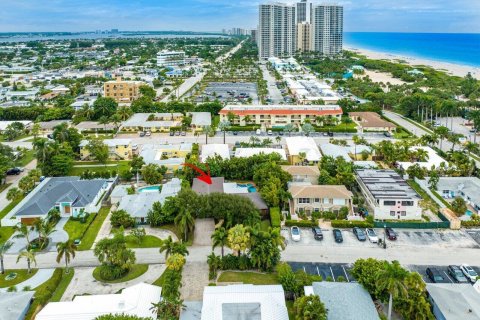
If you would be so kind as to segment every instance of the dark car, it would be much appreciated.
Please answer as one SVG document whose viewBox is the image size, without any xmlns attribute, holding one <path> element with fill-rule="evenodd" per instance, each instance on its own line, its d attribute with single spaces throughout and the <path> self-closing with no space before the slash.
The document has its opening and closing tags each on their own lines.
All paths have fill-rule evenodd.
<svg viewBox="0 0 480 320">
<path fill-rule="evenodd" d="M 312 227 L 312 231 L 315 239 L 318 240 L 323 240 L 323 235 L 322 231 L 320 227 Z"/>
<path fill-rule="evenodd" d="M 441 273 L 438 269 L 434 268 L 427 268 L 426 271 L 427 276 L 429 277 L 432 282 L 437 283 L 450 283 Z"/>
<path fill-rule="evenodd" d="M 393 241 L 396 240 L 397 240 L 397 235 L 396 233 L 392 228 L 388 227 L 386 229 L 386 235 L 388 239 Z"/>
<path fill-rule="evenodd" d="M 6 174 L 9 175 L 18 175 L 23 171 L 19 168 L 12 168 L 8 170 L 7 170 Z"/>
<path fill-rule="evenodd" d="M 447 270 L 450 275 L 454 280 L 455 282 L 460 283 L 468 283 L 468 281 L 466 277 L 464 275 L 462 271 L 459 266 L 453 265 L 449 265 Z"/>
<path fill-rule="evenodd" d="M 334 135 L 334 133 L 332 132 L 328 132 L 328 136 L 330 137 L 333 137 Z"/>
<path fill-rule="evenodd" d="M 354 227 L 353 230 L 353 232 L 359 241 L 366 241 L 366 236 L 364 231 L 358 227 Z"/>
<path fill-rule="evenodd" d="M 175 136 L 180 136 L 180 132 L 179 131 L 175 131 Z"/>
<path fill-rule="evenodd" d="M 342 235 L 341 230 L 337 229 L 333 229 L 333 233 L 335 240 L 335 242 L 340 243 L 344 242 L 343 241 L 343 239 Z"/>
<path fill-rule="evenodd" d="M 175 132 L 174 131 L 170 131 L 169 135 L 172 136 L 176 135 L 175 134 Z"/>
<path fill-rule="evenodd" d="M 233 131 L 233 135 L 237 136 L 238 134 L 238 132 L 237 131 Z"/>
</svg>

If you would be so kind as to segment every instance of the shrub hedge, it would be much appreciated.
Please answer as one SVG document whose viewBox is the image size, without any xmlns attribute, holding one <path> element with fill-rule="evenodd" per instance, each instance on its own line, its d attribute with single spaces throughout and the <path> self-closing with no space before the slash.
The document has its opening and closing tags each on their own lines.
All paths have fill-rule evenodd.
<svg viewBox="0 0 480 320">
<path fill-rule="evenodd" d="M 480 227 L 480 220 L 472 220 L 468 221 L 461 221 L 461 226 L 464 227 Z"/>
<path fill-rule="evenodd" d="M 358 130 L 354 128 L 350 128 L 332 127 L 315 127 L 315 132 L 337 132 L 352 133 L 356 133 L 357 131 Z"/>
<path fill-rule="evenodd" d="M 313 221 L 313 222 L 310 220 L 286 220 L 285 223 L 285 225 L 291 227 L 289 226 L 306 227 L 311 227 L 318 226 L 318 220 Z"/>
<path fill-rule="evenodd" d="M 332 220 L 331 223 L 332 227 L 337 228 L 351 228 L 355 227 L 366 228 L 370 228 L 374 227 L 372 222 L 363 221 L 359 221 L 339 220 Z"/>
<path fill-rule="evenodd" d="M 271 225 L 273 228 L 280 227 L 281 223 L 281 219 L 280 208 L 278 207 L 272 207 L 274 208 L 270 208 L 270 215 Z"/>
</svg>

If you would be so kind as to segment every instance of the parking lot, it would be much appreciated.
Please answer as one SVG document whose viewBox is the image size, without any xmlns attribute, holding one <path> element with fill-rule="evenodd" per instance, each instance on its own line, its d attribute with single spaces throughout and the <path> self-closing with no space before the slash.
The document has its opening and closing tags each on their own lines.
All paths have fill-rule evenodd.
<svg viewBox="0 0 480 320">
<path fill-rule="evenodd" d="M 424 230 L 408 229 L 396 229 L 397 241 L 386 240 L 388 248 L 403 247 L 428 246 L 437 249 L 450 247 L 461 248 L 480 248 L 480 231 L 468 231 L 460 230 L 456 231 L 450 230 L 434 230 L 428 229 Z M 301 240 L 296 242 L 291 239 L 290 228 L 283 228 L 282 233 L 288 245 L 299 245 L 330 246 L 334 246 L 343 247 L 347 246 L 364 247 L 376 247 L 380 249 L 378 245 L 367 240 L 362 242 L 356 238 L 351 229 L 342 229 L 343 243 L 337 243 L 334 240 L 332 229 L 322 229 L 323 233 L 323 240 L 319 241 L 314 239 L 313 234 L 310 228 L 300 228 L 301 234 Z M 379 239 L 383 240 L 384 234 L 383 229 L 376 228 L 375 231 Z"/>
<path fill-rule="evenodd" d="M 406 267 L 411 271 L 415 271 L 418 272 L 426 283 L 432 283 L 431 279 L 427 276 L 426 271 L 427 268 L 435 268 L 439 270 L 443 278 L 450 282 L 451 283 L 455 283 L 455 282 L 452 277 L 448 272 L 447 270 L 447 266 L 438 266 L 426 265 L 428 266 L 422 265 L 410 265 Z M 480 267 L 471 266 L 479 275 L 480 273 Z M 454 265 L 459 265 L 462 263 L 460 262 L 456 261 L 451 263 Z"/>
<path fill-rule="evenodd" d="M 207 98 L 211 101 L 217 99 L 222 102 L 234 103 L 249 102 L 251 98 L 251 104 L 259 104 L 259 101 L 257 91 L 257 87 L 256 83 L 242 82 L 210 82 L 201 95 L 196 98 L 196 102 L 203 102 Z"/>
</svg>

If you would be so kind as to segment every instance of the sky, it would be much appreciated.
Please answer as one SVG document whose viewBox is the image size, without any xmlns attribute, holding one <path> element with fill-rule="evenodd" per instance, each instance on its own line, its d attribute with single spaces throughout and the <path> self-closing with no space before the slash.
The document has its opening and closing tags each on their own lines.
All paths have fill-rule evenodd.
<svg viewBox="0 0 480 320">
<path fill-rule="evenodd" d="M 0 32 L 90 31 L 117 28 L 121 30 L 142 31 L 178 30 L 183 31 L 218 31 L 235 27 L 251 29 L 256 27 L 258 18 L 258 4 L 269 1 L 245 0 L 0 0 Z M 457 33 L 480 33 L 480 0 L 340 0 L 336 2 L 344 6 L 344 31 L 383 32 L 434 32 Z M 277 0 L 283 2 L 296 2 Z"/>
</svg>

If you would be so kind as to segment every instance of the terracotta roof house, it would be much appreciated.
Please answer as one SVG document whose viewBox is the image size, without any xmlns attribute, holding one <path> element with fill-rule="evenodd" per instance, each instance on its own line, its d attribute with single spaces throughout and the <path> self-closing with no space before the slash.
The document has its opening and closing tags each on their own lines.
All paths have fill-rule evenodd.
<svg viewBox="0 0 480 320">
<path fill-rule="evenodd" d="M 350 112 L 349 115 L 358 125 L 361 132 L 366 131 L 374 131 L 387 132 L 385 131 L 391 132 L 396 129 L 396 125 L 392 123 L 381 118 L 379 114 L 375 112 Z"/>
</svg>

